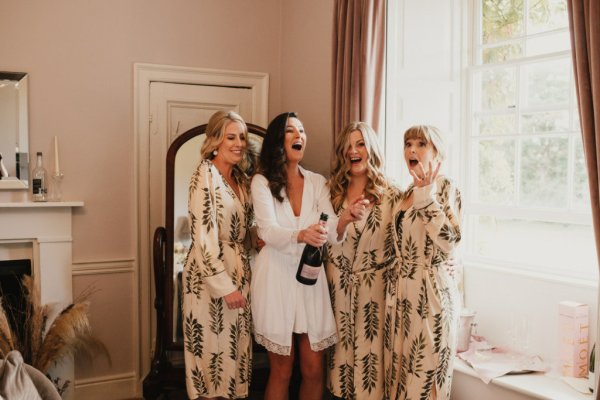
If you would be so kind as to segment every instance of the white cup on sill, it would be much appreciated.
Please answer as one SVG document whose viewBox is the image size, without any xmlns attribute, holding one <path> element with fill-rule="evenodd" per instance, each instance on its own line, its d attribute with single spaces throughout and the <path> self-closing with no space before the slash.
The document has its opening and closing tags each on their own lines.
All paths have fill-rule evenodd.
<svg viewBox="0 0 600 400">
<path fill-rule="evenodd" d="M 467 309 L 462 309 L 460 314 L 458 334 L 457 352 L 462 352 L 468 350 L 469 347 L 475 313 L 474 311 Z"/>
</svg>

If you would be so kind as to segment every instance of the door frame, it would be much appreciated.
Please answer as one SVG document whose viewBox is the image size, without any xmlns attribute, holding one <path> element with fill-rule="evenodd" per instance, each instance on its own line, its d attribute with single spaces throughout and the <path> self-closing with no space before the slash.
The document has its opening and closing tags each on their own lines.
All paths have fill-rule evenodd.
<svg viewBox="0 0 600 400">
<path fill-rule="evenodd" d="M 136 316 L 133 327 L 134 343 L 139 343 L 135 361 L 137 375 L 137 391 L 141 393 L 141 382 L 150 369 L 151 354 L 153 350 L 152 335 L 154 328 L 152 324 L 153 300 L 151 295 L 153 286 L 151 259 L 151 233 L 154 228 L 149 226 L 149 168 L 150 130 L 152 114 L 150 107 L 150 83 L 156 81 L 170 83 L 242 87 L 250 89 L 252 93 L 252 120 L 248 121 L 264 127 L 268 122 L 268 103 L 269 75 L 265 73 L 186 67 L 140 63 L 133 63 L 134 88 L 134 117 L 133 121 L 134 139 L 134 165 L 136 169 L 134 175 L 135 200 L 134 211 L 134 241 L 137 251 L 137 266 L 136 270 L 137 292 L 134 298 L 138 299 Z"/>
</svg>

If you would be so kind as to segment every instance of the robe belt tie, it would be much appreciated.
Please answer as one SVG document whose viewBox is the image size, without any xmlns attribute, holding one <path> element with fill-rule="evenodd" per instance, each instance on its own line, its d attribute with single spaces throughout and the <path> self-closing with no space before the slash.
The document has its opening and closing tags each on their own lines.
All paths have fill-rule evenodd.
<svg viewBox="0 0 600 400">
<path fill-rule="evenodd" d="M 395 261 L 394 257 L 391 257 L 386 260 L 371 267 L 355 271 L 342 270 L 343 273 L 350 274 L 351 278 L 350 293 L 349 292 L 350 298 L 350 325 L 353 331 L 352 334 L 354 337 L 354 331 L 356 315 L 358 311 L 356 308 L 357 297 L 354 292 L 357 291 L 360 286 L 361 281 L 360 280 L 361 275 L 369 272 L 382 270 L 387 267 Z"/>
</svg>

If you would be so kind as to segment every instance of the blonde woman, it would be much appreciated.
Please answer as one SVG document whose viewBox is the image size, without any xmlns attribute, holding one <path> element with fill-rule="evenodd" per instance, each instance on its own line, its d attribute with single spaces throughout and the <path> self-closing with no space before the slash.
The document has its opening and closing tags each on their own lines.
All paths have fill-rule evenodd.
<svg viewBox="0 0 600 400">
<path fill-rule="evenodd" d="M 338 398 L 349 399 L 379 400 L 384 398 L 384 320 L 386 288 L 390 285 L 390 272 L 397 257 L 393 236 L 393 211 L 400 199 L 400 190 L 390 183 L 383 172 L 384 161 L 373 129 L 364 122 L 353 122 L 346 126 L 336 140 L 335 153 L 329 185 L 332 204 L 337 216 L 347 212 L 348 205 L 360 201 L 365 208 L 359 219 L 348 226 L 347 239 L 340 244 L 329 244 L 329 257 L 326 268 L 339 341 L 328 355 L 328 386 L 331 393 Z"/>
<path fill-rule="evenodd" d="M 396 282 L 388 296 L 386 311 L 386 335 L 390 337 L 392 346 L 386 353 L 386 369 L 389 392 L 386 398 L 397 399 L 450 399 L 450 393 L 460 299 L 455 282 L 443 266 L 461 239 L 461 199 L 459 190 L 451 180 L 437 173 L 444 158 L 444 146 L 439 130 L 431 126 L 413 126 L 404 133 L 404 158 L 413 180 L 395 214 L 395 237 L 401 256 Z"/>
<path fill-rule="evenodd" d="M 205 134 L 206 138 L 201 149 L 201 160 L 191 180 L 189 192 L 189 212 L 192 236 L 192 242 L 183 273 L 183 301 L 184 347 L 187 394 L 192 399 L 226 398 L 231 399 L 248 397 L 249 391 L 251 355 L 250 268 L 244 243 L 244 239 L 252 219 L 252 211 L 249 193 L 249 180 L 239 166 L 246 152 L 248 131 L 245 123 L 239 115 L 233 112 L 218 111 L 209 120 Z"/>
</svg>

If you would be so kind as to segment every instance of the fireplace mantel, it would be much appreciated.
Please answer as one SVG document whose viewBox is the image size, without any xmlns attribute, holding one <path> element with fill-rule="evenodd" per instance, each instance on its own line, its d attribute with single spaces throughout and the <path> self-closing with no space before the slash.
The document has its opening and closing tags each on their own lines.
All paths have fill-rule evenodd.
<svg viewBox="0 0 600 400">
<path fill-rule="evenodd" d="M 32 273 L 35 283 L 39 289 L 42 304 L 56 303 L 66 305 L 72 302 L 72 212 L 74 208 L 83 207 L 84 203 L 80 201 L 68 202 L 10 202 L 0 203 L 0 246 L 13 243 L 24 243 L 31 246 L 32 252 Z M 73 361 L 62 364 L 57 370 L 59 377 L 74 382 Z M 72 388 L 63 397 L 63 399 L 72 399 Z"/>
</svg>

